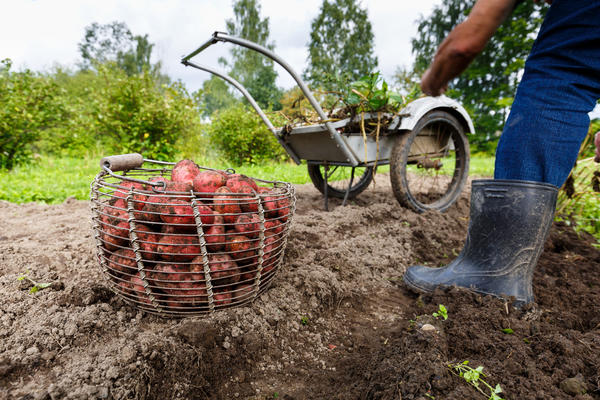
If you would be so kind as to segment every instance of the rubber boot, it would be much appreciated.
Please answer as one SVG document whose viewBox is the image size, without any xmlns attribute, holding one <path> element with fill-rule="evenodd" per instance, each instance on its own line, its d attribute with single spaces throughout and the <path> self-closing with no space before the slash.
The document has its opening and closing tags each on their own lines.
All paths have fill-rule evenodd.
<svg viewBox="0 0 600 400">
<path fill-rule="evenodd" d="M 558 189 L 550 184 L 535 182 L 512 180 L 477 180 L 472 183 L 470 218 L 465 246 L 456 259 L 445 267 L 435 268 L 420 266 L 412 266 L 406 272 L 403 278 L 405 283 L 412 289 L 423 292 L 429 292 L 440 286 L 450 286 L 455 285 L 479 293 L 497 296 L 514 296 L 515 300 L 514 305 L 518 307 L 534 301 L 532 286 L 532 276 L 553 219 Z"/>
</svg>

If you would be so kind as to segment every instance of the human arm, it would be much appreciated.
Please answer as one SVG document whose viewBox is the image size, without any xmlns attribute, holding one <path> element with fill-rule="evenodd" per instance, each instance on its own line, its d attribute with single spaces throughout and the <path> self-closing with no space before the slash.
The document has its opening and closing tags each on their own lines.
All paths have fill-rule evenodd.
<svg viewBox="0 0 600 400">
<path fill-rule="evenodd" d="M 430 66 L 423 75 L 421 81 L 421 87 L 424 93 L 433 96 L 441 95 L 447 88 L 448 82 L 464 71 L 475 57 L 480 53 L 497 29 L 513 10 L 518 0 L 478 0 L 466 20 L 455 27 L 444 40 L 439 47 Z"/>
</svg>

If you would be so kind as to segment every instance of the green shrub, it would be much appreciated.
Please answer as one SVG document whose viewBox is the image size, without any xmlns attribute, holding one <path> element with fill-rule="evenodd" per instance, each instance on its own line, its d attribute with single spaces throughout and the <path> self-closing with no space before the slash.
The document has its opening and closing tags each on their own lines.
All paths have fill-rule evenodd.
<svg viewBox="0 0 600 400">
<path fill-rule="evenodd" d="M 102 136 L 102 140 L 112 152 L 124 153 L 138 152 L 149 158 L 164 160 L 171 160 L 178 153 L 177 144 L 187 131 L 197 129 L 201 120 L 193 101 L 180 82 L 168 84 L 158 84 L 152 74 L 146 71 L 143 74 L 128 76 L 122 71 L 109 65 L 99 67 L 99 74 L 102 78 L 103 84 L 100 88 L 95 103 L 94 117 L 98 134 Z"/>
<path fill-rule="evenodd" d="M 234 165 L 255 164 L 271 160 L 282 161 L 287 158 L 285 151 L 274 136 L 268 129 L 254 109 L 242 104 L 238 104 L 226 109 L 217 111 L 213 114 L 211 123 L 206 130 L 211 142 L 222 155 L 226 159 Z M 271 117 L 272 123 L 277 126 L 284 121 Z"/>
<path fill-rule="evenodd" d="M 60 120 L 63 112 L 60 106 L 55 100 L 58 92 L 57 86 L 46 77 L 35 74 L 28 70 L 17 72 L 11 71 L 11 61 L 7 59 L 0 61 L 0 169 L 10 169 L 19 164 L 29 161 L 32 155 L 32 143 L 39 139 L 41 131 L 50 128 Z"/>
</svg>

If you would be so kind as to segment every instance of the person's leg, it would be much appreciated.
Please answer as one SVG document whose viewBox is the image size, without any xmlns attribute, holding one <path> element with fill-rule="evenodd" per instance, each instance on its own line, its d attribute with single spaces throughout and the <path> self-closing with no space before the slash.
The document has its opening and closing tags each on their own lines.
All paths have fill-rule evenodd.
<svg viewBox="0 0 600 400">
<path fill-rule="evenodd" d="M 458 258 L 443 268 L 409 267 L 403 279 L 411 289 L 428 292 L 441 285 L 457 285 L 484 294 L 513 296 L 519 305 L 533 301 L 532 276 L 553 218 L 558 188 L 566 179 L 572 168 L 589 125 L 588 112 L 592 110 L 600 93 L 600 26 L 597 21 L 600 10 L 600 1 L 586 0 L 554 0 L 526 65 L 526 70 L 518 91 L 497 151 L 495 179 L 474 181 L 472 186 L 470 219 L 466 243 Z"/>
<path fill-rule="evenodd" d="M 600 94 L 600 2 L 591 0 L 555 0 L 548 13 L 525 66 L 525 71 L 497 149 L 495 172 L 495 179 L 514 179 L 550 183 L 558 187 L 562 186 L 573 166 L 582 142 L 589 128 L 589 112 L 593 109 Z"/>
</svg>

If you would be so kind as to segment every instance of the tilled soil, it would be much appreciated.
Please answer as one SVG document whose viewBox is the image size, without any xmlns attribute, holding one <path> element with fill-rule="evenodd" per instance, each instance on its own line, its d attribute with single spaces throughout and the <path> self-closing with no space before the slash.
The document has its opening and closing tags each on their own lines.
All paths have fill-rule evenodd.
<svg viewBox="0 0 600 400">
<path fill-rule="evenodd" d="M 440 290 L 430 295 L 416 295 L 404 288 L 400 277 L 410 264 L 442 265 L 452 260 L 462 247 L 468 222 L 468 192 L 446 213 L 417 214 L 397 205 L 385 175 L 378 175 L 377 183 L 344 208 L 335 200 L 330 201 L 331 212 L 324 212 L 321 195 L 310 185 L 298 186 L 297 212 L 292 227 L 283 265 L 270 288 L 249 306 L 225 310 L 203 318 L 165 319 L 139 312 L 109 290 L 95 258 L 89 202 L 70 200 L 58 205 L 0 203 L 0 341 L 0 399 L 485 399 L 481 394 L 452 372 L 448 365 L 468 361 L 473 368 L 483 366 L 484 380 L 492 386 L 500 385 L 505 399 L 600 399 L 600 251 L 592 246 L 593 238 L 561 225 L 553 226 L 534 276 L 535 305 L 516 311 L 504 301 L 455 289 Z M 37 282 L 52 285 L 32 295 L 28 279 L 17 279 L 24 274 Z M 441 303 L 448 309 L 448 320 L 431 317 Z"/>
</svg>

